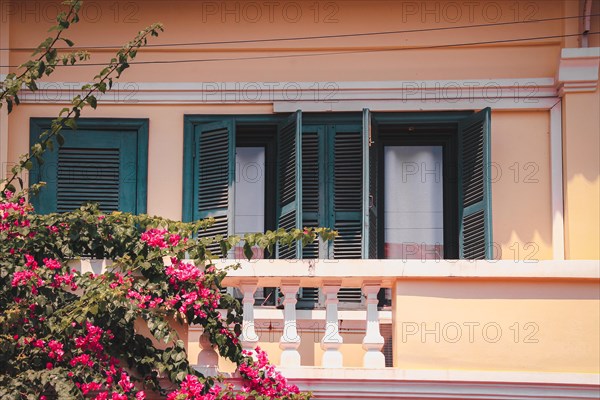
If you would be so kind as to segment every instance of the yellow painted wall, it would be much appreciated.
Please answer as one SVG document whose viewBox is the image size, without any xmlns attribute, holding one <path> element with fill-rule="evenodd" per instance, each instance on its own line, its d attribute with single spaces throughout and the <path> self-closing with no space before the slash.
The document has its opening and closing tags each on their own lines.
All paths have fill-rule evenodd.
<svg viewBox="0 0 600 400">
<path fill-rule="evenodd" d="M 112 2 L 87 2 L 82 11 L 82 23 L 74 27 L 71 35 L 79 45 L 121 45 L 134 36 L 141 27 L 157 22 L 165 23 L 165 33 L 150 43 L 205 42 L 261 38 L 311 36 L 331 34 L 436 28 L 553 18 L 565 15 L 577 15 L 577 6 L 574 10 L 566 9 L 562 0 L 517 2 L 505 1 L 456 2 L 452 1 L 420 2 L 400 2 L 381 0 L 364 2 L 349 0 L 331 2 L 283 1 L 271 10 L 266 6 L 254 11 L 247 3 L 260 4 L 264 2 L 219 1 L 212 2 L 141 0 L 133 1 L 124 0 Z M 125 76 L 124 80 L 153 81 L 352 81 L 377 80 L 524 78 L 553 76 L 557 57 L 565 42 L 560 38 L 535 41 L 445 49 L 389 51 L 315 57 L 176 64 L 171 66 L 159 65 L 132 66 Z M 138 61 L 155 60 L 225 58 L 303 53 L 354 51 L 476 42 L 559 35 L 571 28 L 563 20 L 540 23 L 410 33 L 364 37 L 335 38 L 307 41 L 293 41 L 154 48 L 140 51 Z M 57 3 L 52 1 L 35 2 L 38 11 L 29 11 L 14 1 L 11 13 L 5 12 L 10 21 L 10 46 L 16 48 L 36 46 L 45 37 Z M 53 80 L 68 81 L 91 76 L 99 67 L 56 70 Z M 93 52 L 92 62 L 103 62 L 110 59 L 113 49 Z M 11 55 L 11 65 L 24 60 L 29 56 L 28 51 L 13 51 Z"/>
<path fill-rule="evenodd" d="M 564 131 L 563 140 L 565 195 L 565 235 L 567 259 L 600 259 L 600 124 L 600 118 L 598 114 L 600 107 L 600 91 L 589 93 L 567 93 L 563 102 L 563 117 Z"/>
<path fill-rule="evenodd" d="M 600 368 L 600 346 L 597 339 L 600 334 L 600 308 L 598 282 L 547 282 L 537 281 L 521 282 L 466 280 L 453 279 L 441 281 L 398 281 L 395 288 L 394 317 L 394 367 L 411 369 L 446 369 L 598 373 Z"/>
<path fill-rule="evenodd" d="M 552 259 L 551 192 L 550 182 L 551 178 L 549 151 L 549 111 L 502 112 L 492 112 L 492 200 L 493 238 L 499 258 L 520 260 L 525 259 L 532 261 L 544 259 Z"/>
</svg>

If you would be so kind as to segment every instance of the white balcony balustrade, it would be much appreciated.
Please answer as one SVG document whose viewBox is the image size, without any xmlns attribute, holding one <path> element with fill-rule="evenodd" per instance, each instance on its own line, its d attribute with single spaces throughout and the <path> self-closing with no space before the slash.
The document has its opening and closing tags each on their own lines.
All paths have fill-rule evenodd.
<svg viewBox="0 0 600 400">
<path fill-rule="evenodd" d="M 241 261 L 241 268 L 229 271 L 222 285 L 238 289 L 243 302 L 242 347 L 251 351 L 259 344 L 287 378 L 302 389 L 312 391 L 316 398 L 339 400 L 351 398 L 448 400 L 459 398 L 512 400 L 516 399 L 545 400 L 552 398 L 596 400 L 599 389 L 597 345 L 598 329 L 598 287 L 600 276 L 597 260 L 541 261 L 536 262 L 445 260 L 259 260 L 251 262 Z M 240 384 L 234 365 L 219 357 L 200 327 L 176 327 L 187 342 L 192 364 L 204 375 L 213 376 L 221 372 L 234 384 Z M 255 293 L 259 287 L 277 287 L 283 296 L 283 310 L 258 306 Z M 325 309 L 297 309 L 297 295 L 302 287 L 320 288 L 320 300 Z M 71 266 L 83 272 L 103 273 L 110 264 L 109 260 L 72 261 Z M 360 288 L 365 299 L 351 307 L 337 298 L 341 288 Z M 378 310 L 378 294 L 381 288 L 392 288 L 392 310 Z M 221 260 L 216 265 L 230 265 L 234 260 Z M 486 326 L 504 334 L 496 337 Z M 393 368 L 390 355 L 393 350 Z"/>
</svg>

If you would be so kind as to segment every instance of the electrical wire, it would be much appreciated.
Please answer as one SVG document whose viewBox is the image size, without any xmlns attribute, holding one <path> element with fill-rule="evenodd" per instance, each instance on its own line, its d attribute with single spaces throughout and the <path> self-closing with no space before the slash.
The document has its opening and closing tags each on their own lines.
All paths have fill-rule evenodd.
<svg viewBox="0 0 600 400">
<path fill-rule="evenodd" d="M 244 57 L 222 58 L 189 59 L 173 60 L 164 60 L 132 61 L 127 64 L 134 65 L 165 64 L 197 63 L 206 62 L 239 61 L 277 59 L 293 58 L 327 56 L 353 54 L 400 51 L 419 50 L 459 47 L 518 42 L 562 38 L 579 36 L 582 34 L 578 34 L 555 35 L 498 40 L 486 41 L 435 45 L 380 49 L 356 50 L 295 54 L 264 56 L 250 56 Z M 57 65 L 57 67 L 65 68 L 100 66 L 105 66 L 105 63 L 82 63 L 71 65 Z M 0 66 L 0 68 L 18 68 L 19 66 L 13 65 L 11 66 Z M 588 35 L 595 35 L 600 34 L 600 32 L 589 32 Z"/>
<path fill-rule="evenodd" d="M 287 37 L 256 39 L 233 40 L 225 41 L 193 42 L 167 43 L 161 44 L 147 44 L 143 48 L 164 47 L 199 46 L 210 45 L 237 44 L 276 42 L 306 40 L 313 40 L 337 38 L 359 37 L 413 33 L 417 33 L 443 31 L 457 29 L 462 29 L 488 27 L 502 26 L 518 24 L 536 23 L 581 18 L 585 17 L 583 15 L 560 17 L 532 20 L 493 23 L 487 24 L 478 24 L 431 28 L 426 28 L 406 30 L 381 31 L 357 33 L 322 35 L 295 37 Z M 117 49 L 123 47 L 120 45 L 105 45 L 101 46 L 84 46 L 62 47 L 56 47 L 57 50 L 89 50 L 112 49 Z M 35 50 L 35 48 L 24 47 L 20 48 L 0 48 L 0 51 L 18 51 Z M 591 14 L 590 17 L 596 16 L 600 16 L 600 14 Z"/>
</svg>

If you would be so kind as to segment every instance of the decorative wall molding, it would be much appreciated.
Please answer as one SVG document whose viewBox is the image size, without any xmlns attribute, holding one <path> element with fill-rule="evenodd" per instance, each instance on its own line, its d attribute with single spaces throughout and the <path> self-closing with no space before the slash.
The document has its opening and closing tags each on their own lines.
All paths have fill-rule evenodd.
<svg viewBox="0 0 600 400">
<path fill-rule="evenodd" d="M 502 110 L 521 109 L 549 109 L 559 100 L 554 78 L 539 78 L 523 79 L 512 79 L 433 80 L 413 81 L 318 82 L 116 82 L 111 91 L 98 97 L 99 103 L 131 105 L 162 104 L 229 104 L 234 105 L 273 104 L 274 112 L 287 112 L 299 109 L 318 112 L 335 111 L 360 111 L 365 107 L 377 111 L 468 110 L 489 107 Z M 86 82 L 40 82 L 38 92 L 23 91 L 20 97 L 23 103 L 36 104 L 57 104 L 69 102 L 76 94 L 82 94 L 80 89 Z"/>
<path fill-rule="evenodd" d="M 583 92 L 593 92 L 598 88 L 598 84 L 600 65 L 600 47 L 592 48 L 562 48 L 557 75 L 558 92 L 561 97 L 566 93 Z"/>
<path fill-rule="evenodd" d="M 298 385 L 302 391 L 311 391 L 317 399 L 338 400 L 354 399 L 358 400 L 375 399 L 387 400 L 398 399 L 407 399 L 440 400 L 444 399 L 497 400 L 548 400 L 557 399 L 582 400 L 597 399 L 600 387 L 598 374 L 584 374 L 541 372 L 467 371 L 453 370 L 407 370 L 387 368 L 378 369 L 350 368 L 341 369 L 313 367 L 301 367 L 299 368 L 278 368 L 289 382 Z M 239 378 L 227 379 L 239 387 L 240 383 Z"/>
<path fill-rule="evenodd" d="M 540 400 L 563 399 L 578 400 L 597 399 L 600 388 L 598 374 L 541 373 L 488 371 L 447 371 L 384 369 L 339 369 L 310 368 L 294 369 L 281 369 L 285 376 L 302 390 L 312 391 L 316 398 L 333 400 L 352 399 L 429 399 L 434 400 L 449 399 Z"/>
<path fill-rule="evenodd" d="M 564 219 L 564 200 L 563 177 L 562 116 L 562 101 L 559 101 L 550 111 L 550 151 L 551 173 L 551 192 L 552 214 L 552 238 L 553 260 L 565 260 Z"/>
</svg>

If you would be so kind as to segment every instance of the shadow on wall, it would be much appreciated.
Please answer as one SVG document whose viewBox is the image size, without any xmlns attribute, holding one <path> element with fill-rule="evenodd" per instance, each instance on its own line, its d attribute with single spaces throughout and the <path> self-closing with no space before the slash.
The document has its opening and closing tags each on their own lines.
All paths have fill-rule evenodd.
<svg viewBox="0 0 600 400">
<path fill-rule="evenodd" d="M 550 161 L 550 111 L 524 111 L 522 112 L 492 112 L 492 165 L 491 174 L 492 186 L 493 236 L 497 259 L 520 259 L 536 260 L 552 258 L 551 176 Z"/>
<path fill-rule="evenodd" d="M 566 186 L 565 195 L 566 224 L 565 235 L 567 257 L 577 259 L 600 259 L 600 154 L 598 150 L 600 146 L 600 118 L 598 114 L 600 107 L 600 89 L 593 93 L 580 93 L 568 94 L 563 104 L 563 113 L 567 119 L 566 131 L 564 138 L 564 152 L 566 156 L 565 169 L 565 182 Z"/>
</svg>

